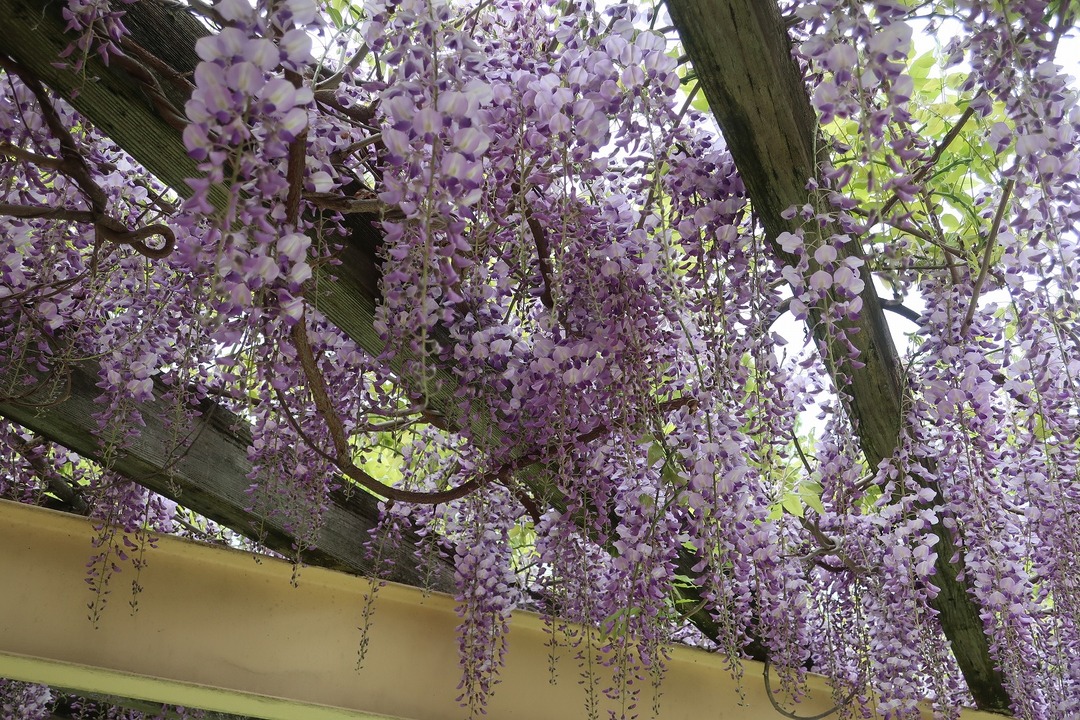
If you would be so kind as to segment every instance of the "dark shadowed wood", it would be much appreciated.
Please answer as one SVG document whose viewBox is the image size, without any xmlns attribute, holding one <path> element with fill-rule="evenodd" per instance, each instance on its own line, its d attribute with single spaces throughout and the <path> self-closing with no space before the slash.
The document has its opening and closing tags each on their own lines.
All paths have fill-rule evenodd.
<svg viewBox="0 0 1080 720">
<path fill-rule="evenodd" d="M 791 56 L 790 42 L 777 5 L 773 0 L 668 0 L 669 10 L 750 195 L 755 212 L 761 217 L 771 242 L 779 233 L 800 228 L 799 220 L 787 220 L 781 215 L 786 209 L 812 202 L 806 181 L 817 176 L 817 126 L 804 83 Z M 858 331 L 851 338 L 865 367 L 857 368 L 847 363 L 831 367 L 839 390 L 847 394 L 863 450 L 872 469 L 893 455 L 901 433 L 903 397 L 895 349 L 868 268 L 863 265 L 863 312 L 851 328 Z M 1000 673 L 991 657 L 978 606 L 957 577 L 962 568 L 949 562 L 956 550 L 952 535 L 939 524 L 934 527 L 939 539 L 935 581 L 941 592 L 931 604 L 940 614 L 941 624 L 978 707 L 989 710 L 1008 711 L 1010 701 Z M 831 344 L 812 316 L 809 320 L 816 338 Z M 820 242 L 820 229 L 805 227 L 810 243 Z M 852 242 L 846 251 L 861 255 L 861 248 Z M 833 347 L 835 357 L 845 357 L 844 349 Z"/>
<path fill-rule="evenodd" d="M 156 720 L 187 720 L 189 713 L 180 713 L 173 710 L 162 710 L 162 704 L 130 698 L 68 690 L 61 688 L 52 689 L 106 706 L 122 708 L 142 713 L 144 717 Z M 69 699 L 61 702 L 48 720 L 78 720 L 88 716 L 84 710 L 72 708 L 73 703 Z M 201 720 L 259 720 L 246 716 L 242 716 L 209 711 L 203 711 L 197 717 Z"/>
<path fill-rule="evenodd" d="M 166 420 L 177 415 L 174 402 L 158 400 L 135 405 L 145 422 L 138 437 L 110 457 L 112 470 L 254 540 L 288 557 L 296 558 L 294 534 L 278 519 L 255 512 L 256 500 L 248 494 L 252 466 L 246 455 L 251 438 L 245 421 L 223 408 L 208 402 L 200 406 L 201 415 L 194 420 L 177 418 L 178 423 L 170 428 Z M 18 397 L 20 390 L 38 390 L 16 401 L 0 401 L 0 414 L 84 456 L 101 461 L 102 453 L 94 416 L 102 407 L 93 401 L 101 394 L 96 366 L 83 364 L 69 369 L 68 379 L 35 387 L 25 368 L 0 368 L 0 387 Z M 357 574 L 372 575 L 374 569 L 363 546 L 378 519 L 377 499 L 358 489 L 347 496 L 339 491 L 331 495 L 313 548 L 304 548 L 300 558 L 306 563 Z M 428 574 L 419 572 L 412 552 L 420 541 L 413 533 L 405 531 L 402 544 L 384 548 L 383 555 L 394 563 L 385 579 L 452 593 L 454 576 L 449 565 L 441 565 Z"/>
</svg>

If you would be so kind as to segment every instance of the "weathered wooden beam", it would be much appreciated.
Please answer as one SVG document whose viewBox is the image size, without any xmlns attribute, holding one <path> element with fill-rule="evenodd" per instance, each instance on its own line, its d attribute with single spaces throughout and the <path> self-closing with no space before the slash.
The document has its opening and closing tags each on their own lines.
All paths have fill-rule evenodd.
<svg viewBox="0 0 1080 720">
<path fill-rule="evenodd" d="M 176 418 L 176 405 L 172 401 L 156 400 L 135 404 L 145 423 L 138 437 L 110 455 L 109 466 L 114 471 L 288 557 L 296 557 L 296 538 L 280 519 L 259 514 L 251 507 L 256 501 L 249 495 L 251 464 L 246 455 L 251 439 L 246 422 L 213 403 L 202 403 L 200 416 L 194 419 Z M 34 378 L 27 367 L 0 366 L 0 389 L 20 399 L 0 401 L 1 415 L 88 458 L 102 461 L 103 448 L 94 416 L 102 407 L 94 401 L 100 394 L 98 373 L 91 363 L 67 368 L 54 380 L 35 385 L 46 377 L 39 373 Z M 303 548 L 299 558 L 306 563 L 357 574 L 372 575 L 376 571 L 363 546 L 380 515 L 375 497 L 356 489 L 349 494 L 334 491 L 323 516 L 314 546 Z M 448 564 L 421 573 L 412 552 L 420 541 L 412 532 L 406 532 L 402 544 L 384 548 L 383 556 L 393 562 L 386 579 L 450 592 L 454 589 L 452 569 Z M 182 424 L 166 425 L 169 417 Z"/>
<path fill-rule="evenodd" d="M 783 232 L 805 229 L 811 239 L 823 231 L 782 215 L 786 209 L 812 201 L 807 180 L 818 177 L 818 143 L 816 119 L 803 80 L 791 53 L 791 44 L 776 2 L 769 0 L 667 0 L 668 8 L 754 205 L 771 241 Z M 847 394 L 863 450 L 871 469 L 892 456 L 900 439 L 904 412 L 898 360 L 868 266 L 862 265 L 864 285 L 862 314 L 850 327 L 855 331 L 849 338 L 859 351 L 860 368 L 844 362 L 840 368 L 832 367 L 839 391 Z M 962 568 L 950 562 L 956 550 L 952 534 L 939 524 L 933 529 L 939 538 L 935 582 L 941 591 L 932 603 L 978 707 L 996 711 L 1009 711 L 1010 701 L 1001 674 L 991 657 L 978 606 L 958 576 Z M 836 345 L 810 316 L 811 329 L 820 340 Z M 834 347 L 836 358 L 848 355 L 845 348 Z M 854 242 L 845 251 L 862 255 Z"/>
</svg>

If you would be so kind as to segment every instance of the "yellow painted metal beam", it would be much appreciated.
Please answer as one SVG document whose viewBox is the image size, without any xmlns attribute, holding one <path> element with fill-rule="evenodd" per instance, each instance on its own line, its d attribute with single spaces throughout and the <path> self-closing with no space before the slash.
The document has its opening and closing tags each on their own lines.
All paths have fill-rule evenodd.
<svg viewBox="0 0 1080 720">
<path fill-rule="evenodd" d="M 138 612 L 132 614 L 125 595 L 135 574 L 128 567 L 113 578 L 110 604 L 96 629 L 88 620 L 85 566 L 92 553 L 93 526 L 81 518 L 0 500 L 0 676 L 95 692 L 279 720 L 328 720 L 393 717 L 423 720 L 456 720 L 466 714 L 455 702 L 459 677 L 454 599 L 391 583 L 379 590 L 366 663 L 356 670 L 360 615 L 370 583 L 362 578 L 317 568 L 304 568 L 297 587 L 291 586 L 292 567 L 287 563 L 171 537 L 160 538 L 139 578 Z M 539 616 L 516 612 L 511 625 L 507 663 L 488 709 L 489 718 L 523 720 L 585 717 L 581 673 L 571 650 L 562 650 L 556 684 L 549 683 L 549 637 Z M 721 657 L 676 646 L 663 684 L 660 719 L 771 720 L 778 717 L 765 696 L 759 663 L 746 662 L 741 696 Z M 811 695 L 798 706 L 799 715 L 812 715 L 831 707 L 830 693 L 822 677 L 810 677 Z M 649 716 L 647 689 L 640 715 Z M 1001 717 L 971 712 L 965 719 Z"/>
</svg>

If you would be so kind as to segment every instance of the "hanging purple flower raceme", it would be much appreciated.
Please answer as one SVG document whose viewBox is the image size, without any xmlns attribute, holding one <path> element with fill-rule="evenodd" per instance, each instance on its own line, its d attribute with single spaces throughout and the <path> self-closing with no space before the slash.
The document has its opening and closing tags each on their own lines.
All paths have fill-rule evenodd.
<svg viewBox="0 0 1080 720">
<path fill-rule="evenodd" d="M 187 212 L 193 217 L 205 217 L 213 223 L 215 245 L 208 269 L 214 276 L 216 311 L 235 320 L 219 334 L 219 341 L 229 346 L 248 330 L 242 329 L 246 318 L 249 330 L 258 326 L 262 312 L 290 327 L 303 313 L 302 289 L 312 275 L 308 249 L 311 243 L 301 227 L 281 227 L 287 216 L 286 200 L 292 184 L 299 183 L 299 190 L 325 191 L 333 187 L 333 179 L 319 164 L 302 170 L 303 178 L 289 179 L 288 158 L 290 143 L 304 139 L 311 125 L 309 115 L 313 100 L 312 89 L 298 80 L 300 72 L 312 62 L 312 41 L 308 30 L 318 31 L 320 24 L 314 3 L 299 1 L 275 4 L 273 14 L 261 14 L 244 2 L 223 2 L 219 11 L 230 24 L 219 33 L 199 40 L 196 49 L 202 59 L 195 71 L 195 89 L 185 108 L 190 122 L 184 130 L 185 146 L 207 176 L 190 181 L 196 193 L 187 202 Z M 209 195 L 215 184 L 225 182 L 227 169 L 232 175 L 228 180 L 228 200 Z M 322 149 L 335 135 L 324 127 L 313 143 Z"/>
<path fill-rule="evenodd" d="M 147 565 L 147 552 L 156 545 L 158 535 L 172 532 L 174 528 L 175 503 L 107 470 L 98 469 L 90 474 L 87 492 L 92 498 L 91 513 L 97 534 L 91 542 L 95 551 L 88 561 L 86 582 L 94 597 L 88 604 L 90 621 L 97 624 L 112 592 L 111 584 L 127 565 L 132 573 L 128 603 L 134 613 L 138 608 L 138 596 L 142 589 L 139 579 L 140 571 Z"/>
<path fill-rule="evenodd" d="M 111 56 L 119 52 L 117 44 L 128 31 L 122 20 L 124 12 L 113 7 L 113 0 L 69 0 L 61 12 L 67 23 L 67 30 L 79 33 L 79 37 L 61 53 L 60 58 L 71 58 L 72 70 L 83 71 L 88 56 L 95 52 L 107 66 Z M 119 0 L 123 3 L 130 3 L 135 0 Z"/>
<path fill-rule="evenodd" d="M 809 63 L 818 80 L 813 91 L 812 101 L 824 125 L 836 118 L 860 117 L 873 146 L 884 141 L 885 128 L 891 123 L 906 123 L 905 103 L 910 97 L 912 82 L 904 69 L 912 37 L 912 29 L 905 19 L 906 11 L 896 2 L 826 1 L 802 3 L 794 13 L 805 24 L 801 29 L 807 37 L 798 47 L 797 55 Z"/>
<path fill-rule="evenodd" d="M 482 197 L 484 155 L 491 143 L 479 113 L 493 98 L 491 87 L 477 72 L 484 60 L 469 35 L 453 26 L 448 4 L 405 3 L 392 7 L 369 7 L 368 39 L 384 56 L 391 76 L 378 94 L 383 122 L 381 137 L 387 171 L 379 198 L 385 205 L 399 209 L 405 220 L 383 223 L 388 271 L 382 280 L 385 303 L 379 310 L 377 328 L 387 339 L 389 348 L 413 355 L 418 365 L 407 371 L 423 385 L 424 361 L 437 323 L 448 321 L 454 314 L 451 308 L 461 302 L 459 273 L 470 265 L 471 245 L 465 234 L 467 222 L 476 218 L 472 208 Z"/>
<path fill-rule="evenodd" d="M 1013 402 L 1008 431 L 1019 439 L 1018 446 L 1023 452 L 1010 459 L 1017 491 L 1016 510 L 1037 540 L 1031 540 L 1032 566 L 1028 572 L 1038 584 L 1033 597 L 1042 604 L 1051 602 L 1062 614 L 1040 618 L 1054 639 L 1054 662 L 1061 670 L 1056 679 L 1055 697 L 1060 698 L 1050 712 L 1072 712 L 1078 697 L 1078 656 L 1073 652 L 1076 627 L 1065 619 L 1078 604 L 1078 587 L 1070 559 L 1077 547 L 1075 516 L 1077 508 L 1076 478 L 1080 476 L 1080 454 L 1068 443 L 1057 442 L 1054 438 L 1076 433 L 1077 413 L 1076 408 L 1077 346 L 1069 315 L 1045 304 L 1046 294 L 1039 288 L 1033 292 L 1017 287 L 1010 291 L 1017 310 L 1015 343 L 1005 344 L 1013 362 L 1000 370 L 1005 379 L 1002 388 Z"/>
<path fill-rule="evenodd" d="M 1033 413 L 1043 422 L 1035 383 L 1005 379 L 1014 372 L 1025 373 L 1030 364 L 1018 359 L 1007 371 L 988 349 L 999 347 L 1005 330 L 999 320 L 977 319 L 964 336 L 962 307 L 966 299 L 961 293 L 927 285 L 929 334 L 947 363 L 922 369 L 920 401 L 912 410 L 923 432 L 916 450 L 936 463 L 942 483 L 946 527 L 955 533 L 966 567 L 965 580 L 982 608 L 982 618 L 1007 681 L 1017 714 L 1029 718 L 1054 717 L 1077 703 L 1074 627 L 1046 611 L 1060 590 L 1065 604 L 1074 603 L 1075 586 L 1056 551 L 1048 549 L 1066 530 L 1062 524 L 1075 500 L 1068 489 L 1074 483 L 1075 468 L 1062 475 L 1033 423 L 1001 423 L 999 418 Z M 1041 362 L 1046 368 L 1043 384 L 1055 373 L 1054 335 L 1035 331 L 1024 336 L 1031 347 L 1050 345 Z"/>
<path fill-rule="evenodd" d="M 641 472 L 637 448 L 631 447 L 631 455 L 617 445 L 597 445 L 593 450 L 595 458 L 592 462 L 601 475 L 612 477 L 614 488 L 609 504 L 610 531 L 609 540 L 614 557 L 600 585 L 595 607 L 603 616 L 599 626 L 604 638 L 597 660 L 613 669 L 612 685 L 604 689 L 605 694 L 618 702 L 621 717 L 634 715 L 643 700 L 641 686 L 648 683 L 653 689 L 652 705 L 655 709 L 666 660 L 665 646 L 670 636 L 669 599 L 674 576 L 680 526 L 669 510 L 676 493 L 658 467 Z"/>
<path fill-rule="evenodd" d="M 46 480 L 35 471 L 34 467 L 50 466 L 49 457 L 51 449 L 47 443 L 36 441 L 32 433 L 5 419 L 0 422 L 0 448 L 3 470 L 0 476 L 0 497 L 26 504 L 37 504 L 43 501 L 48 488 Z"/>
<path fill-rule="evenodd" d="M 474 717 L 485 714 L 485 705 L 495 686 L 506 654 L 510 614 L 518 603 L 520 592 L 510 555 L 509 530 L 516 522 L 515 516 L 518 509 L 507 492 L 492 489 L 471 495 L 445 514 L 448 534 L 455 539 L 455 580 L 458 588 L 457 611 L 461 621 L 458 631 L 462 676 L 458 701 Z"/>
<path fill-rule="evenodd" d="M 954 61 L 966 57 L 974 68 L 969 84 L 980 88 L 986 101 L 977 108 L 988 114 L 990 99 L 1002 102 L 1009 122 L 996 122 L 988 132 L 999 153 L 1011 147 L 1017 156 L 1003 174 L 1014 181 L 1013 192 L 1018 201 L 1009 225 L 1019 238 L 1034 238 L 1042 234 L 1052 241 L 1055 253 L 1054 274 L 1061 287 L 1074 288 L 1078 279 L 1075 267 L 1077 241 L 1072 230 L 1080 197 L 1078 174 L 1079 163 L 1074 151 L 1080 127 L 1080 112 L 1076 91 L 1068 86 L 1068 76 L 1053 58 L 1064 30 L 1059 19 L 1053 27 L 1051 3 L 1037 0 L 997 5 L 976 1 L 963 18 L 966 32 L 958 36 L 950 47 Z M 993 210 L 987 207 L 983 212 L 988 218 Z"/>
</svg>

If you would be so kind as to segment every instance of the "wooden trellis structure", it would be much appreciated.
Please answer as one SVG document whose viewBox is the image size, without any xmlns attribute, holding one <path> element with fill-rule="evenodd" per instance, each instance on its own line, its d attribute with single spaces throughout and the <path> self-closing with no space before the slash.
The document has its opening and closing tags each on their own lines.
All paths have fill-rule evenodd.
<svg viewBox="0 0 1080 720">
<path fill-rule="evenodd" d="M 669 0 L 668 6 L 769 238 L 796 229 L 796 221 L 782 218 L 784 209 L 807 202 L 806 180 L 817 172 L 815 123 L 802 80 L 791 58 L 788 36 L 775 2 L 760 0 Z M 176 110 L 185 104 L 183 86 L 158 70 L 137 74 L 90 60 L 83 76 L 53 66 L 57 56 L 69 45 L 58 2 L 0 0 L 0 53 L 30 70 L 160 179 L 183 193 L 185 178 L 198 175 L 175 126 L 161 109 L 162 93 Z M 241 420 L 209 402 L 179 448 L 159 420 L 165 405 L 149 402 L 137 407 L 148 423 L 135 443 L 112 460 L 112 469 L 244 535 L 260 535 L 268 547 L 290 554 L 294 542 L 286 528 L 247 509 L 248 436 Z M 865 367 L 832 368 L 848 376 L 852 410 L 870 466 L 892 455 L 900 434 L 903 396 L 896 356 L 873 284 L 867 276 L 858 333 L 853 336 Z M 383 347 L 373 327 L 380 273 L 376 252 L 380 237 L 369 216 L 350 215 L 350 230 L 332 274 L 318 278 L 317 307 L 361 347 L 377 356 Z M 942 590 L 933 603 L 978 707 L 999 713 L 1008 709 L 1008 696 L 992 660 L 976 604 L 958 577 L 963 568 L 950 562 L 955 550 L 947 534 L 939 527 L 936 582 Z M 0 414 L 89 458 L 100 452 L 92 430 L 97 369 L 89 364 L 71 368 L 70 383 L 61 388 L 40 388 L 38 395 L 0 404 Z M 208 31 L 180 5 L 163 0 L 142 0 L 128 7 L 124 20 L 134 42 L 158 58 L 178 77 L 195 70 L 194 43 Z M 302 555 L 306 563 L 360 575 L 369 570 L 361 543 L 378 517 L 374 501 L 359 493 L 334 497 L 315 546 Z M 454 396 L 454 375 L 443 369 L 439 393 L 427 399 L 430 407 L 442 413 L 451 425 L 462 421 Z M 419 584 L 408 558 L 410 538 L 406 536 L 392 581 Z M 545 480 L 536 466 L 521 470 L 524 482 L 539 488 Z M 435 576 L 434 589 L 451 589 L 451 569 Z M 692 620 L 708 635 L 713 621 L 701 611 Z M 445 662 L 456 672 L 452 637 Z M 0 385 L 16 382 L 0 368 Z M 7 555 L 13 547 L 6 539 L 0 546 Z M 546 685 L 546 675 L 541 672 L 534 682 Z M 351 658 L 342 658 L 342 666 L 351 670 Z M 365 717 L 329 714 L 324 717 Z"/>
</svg>

